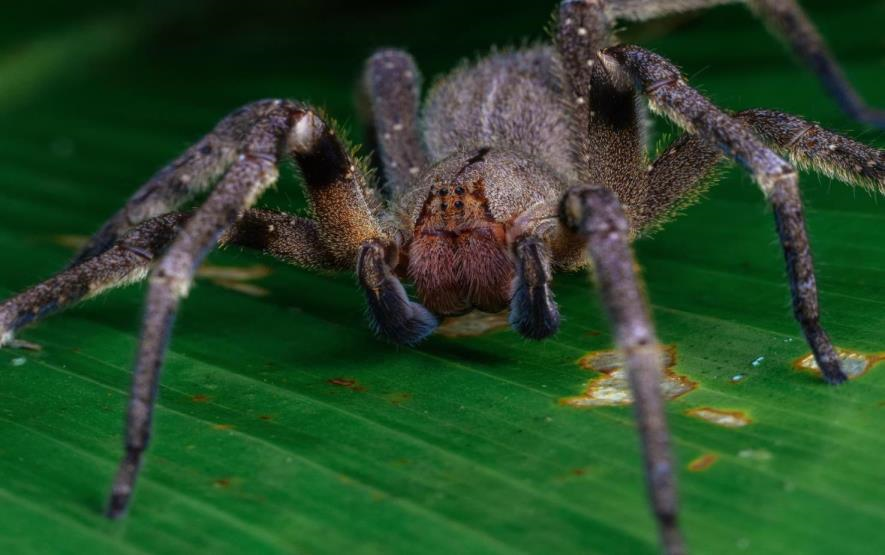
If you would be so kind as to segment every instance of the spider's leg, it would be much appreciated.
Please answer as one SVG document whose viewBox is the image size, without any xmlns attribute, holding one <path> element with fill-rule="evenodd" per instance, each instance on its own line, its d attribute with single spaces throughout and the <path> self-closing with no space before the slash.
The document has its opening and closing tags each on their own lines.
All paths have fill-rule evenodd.
<svg viewBox="0 0 885 555">
<path fill-rule="evenodd" d="M 551 287 L 553 275 L 552 270 L 552 252 L 546 242 L 533 234 L 517 239 L 513 246 L 513 251 L 516 268 L 510 305 L 509 324 L 525 338 L 539 340 L 551 336 L 558 331 L 560 323 L 560 315 Z"/>
<path fill-rule="evenodd" d="M 746 0 L 752 9 L 759 14 L 765 22 L 789 43 L 795 55 L 801 59 L 816 75 L 826 90 L 837 102 L 844 112 L 861 122 L 879 128 L 885 128 L 885 110 L 869 107 L 848 80 L 815 27 L 795 0 Z"/>
<path fill-rule="evenodd" d="M 184 223 L 192 216 L 188 213 L 170 213 L 149 220 L 128 231 L 112 246 L 94 257 L 71 267 L 0 304 L 0 347 L 9 343 L 20 329 L 58 311 L 65 309 L 112 288 L 127 285 L 146 278 L 151 267 L 179 233 Z M 293 265 L 309 268 L 332 268 L 332 263 L 328 255 L 319 245 L 317 226 L 314 221 L 274 211 L 253 209 L 245 212 L 241 218 L 221 239 L 220 244 L 246 247 L 261 251 Z"/>
<path fill-rule="evenodd" d="M 151 220 L 128 232 L 112 246 L 96 256 L 68 268 L 49 279 L 3 302 L 0 306 L 0 346 L 9 343 L 18 330 L 55 312 L 73 305 L 86 298 L 95 296 L 108 289 L 138 281 L 146 277 L 154 259 L 169 243 L 187 218 L 187 214 L 170 214 Z"/>
<path fill-rule="evenodd" d="M 757 135 L 780 152 L 786 155 L 800 168 L 807 168 L 847 183 L 885 194 L 885 150 L 863 144 L 793 115 L 771 110 L 753 109 L 737 113 L 736 117 L 747 123 Z"/>
<path fill-rule="evenodd" d="M 614 193 L 607 188 L 582 186 L 570 189 L 563 198 L 560 208 L 560 218 L 564 226 L 584 239 L 588 248 L 601 298 L 613 327 L 617 344 L 624 354 L 629 375 L 644 456 L 649 493 L 661 534 L 664 550 L 669 555 L 681 554 L 685 552 L 677 521 L 678 515 L 676 487 L 660 385 L 663 360 L 640 281 L 636 273 L 633 255 L 629 243 L 630 227 Z"/>
<path fill-rule="evenodd" d="M 613 36 L 610 19 L 605 15 L 601 2 L 585 0 L 566 0 L 561 3 L 557 21 L 556 44 L 566 79 L 566 90 L 564 97 L 573 127 L 575 162 L 579 182 L 603 184 L 615 190 L 632 220 L 631 207 L 643 205 L 645 186 L 645 144 L 636 108 L 636 93 L 631 85 L 612 80 L 599 61 L 598 52 L 612 43 Z"/>
<path fill-rule="evenodd" d="M 356 272 L 369 308 L 370 325 L 377 334 L 394 343 L 402 345 L 414 345 L 430 335 L 438 325 L 436 317 L 420 304 L 409 300 L 402 285 L 393 272 L 398 255 L 396 249 L 378 240 L 373 240 L 365 243 L 360 247 L 357 258 Z"/>
<path fill-rule="evenodd" d="M 371 118 L 371 130 L 380 155 L 387 193 L 391 198 L 396 199 L 409 189 L 414 180 L 428 165 L 428 157 L 421 138 L 418 114 L 420 99 L 420 73 L 412 57 L 406 51 L 387 49 L 375 53 L 366 63 L 363 88 L 370 104 Z"/>
<path fill-rule="evenodd" d="M 653 109 L 661 112 L 686 130 L 695 134 L 710 145 L 714 145 L 751 172 L 773 208 L 777 230 L 784 253 L 791 287 L 794 313 L 825 377 L 830 383 L 837 384 L 846 380 L 835 350 L 820 321 L 817 287 L 795 169 L 762 143 L 744 123 L 720 110 L 702 95 L 687 85 L 677 68 L 661 56 L 635 46 L 618 46 L 604 50 L 603 61 L 615 78 L 636 81 L 643 90 Z"/>
<path fill-rule="evenodd" d="M 557 260 L 580 261 L 572 237 L 582 238 L 581 251 L 589 250 L 602 299 L 615 332 L 617 344 L 624 354 L 631 382 L 644 457 L 649 495 L 666 553 L 672 555 L 685 553 L 677 522 L 678 514 L 676 488 L 660 386 L 662 375 L 662 357 L 634 266 L 629 240 L 631 229 L 618 198 L 635 206 L 644 205 L 645 153 L 636 108 L 635 91 L 630 83 L 610 76 L 597 54 L 612 42 L 611 24 L 598 0 L 564 0 L 560 6 L 556 42 L 566 79 L 565 94 L 574 127 L 573 135 L 577 178 L 585 187 L 571 189 L 563 198 L 560 209 L 561 228 L 548 237 L 555 252 L 562 255 Z M 530 267 L 542 283 L 546 274 Z M 589 187 L 598 183 L 605 187 Z"/>
<path fill-rule="evenodd" d="M 347 168 L 325 168 L 316 163 L 327 155 L 329 146 L 320 132 L 326 128 L 311 111 L 291 102 L 276 102 L 275 106 L 254 123 L 242 144 L 237 158 L 210 195 L 189 220 L 157 265 L 151 275 L 140 342 L 136 358 L 132 390 L 127 418 L 125 453 L 114 482 L 107 512 L 108 517 L 117 518 L 125 513 L 149 438 L 159 376 L 169 336 L 180 299 L 186 295 L 198 266 L 221 236 L 278 176 L 277 166 L 283 145 L 287 142 L 297 157 L 306 156 L 314 163 L 307 166 L 315 179 L 319 176 L 325 184 L 348 172 Z"/>
<path fill-rule="evenodd" d="M 177 158 L 158 172 L 129 198 L 125 205 L 103 224 L 76 256 L 72 264 L 76 264 L 100 253 L 111 246 L 126 230 L 147 220 L 174 210 L 198 194 L 209 189 L 235 160 L 239 153 L 240 144 L 253 124 L 275 106 L 273 100 L 266 100 L 250 104 L 235 111 L 219 122 L 216 127 Z"/>
<path fill-rule="evenodd" d="M 795 0 L 605 0 L 606 12 L 613 18 L 624 20 L 642 21 L 677 13 L 744 1 L 761 18 L 774 33 L 788 43 L 794 54 L 813 71 L 823 86 L 845 112 L 859 121 L 878 128 L 885 128 L 885 111 L 868 106 L 848 80 L 814 25 Z"/>
<path fill-rule="evenodd" d="M 748 124 L 756 134 L 775 150 L 788 157 L 800 168 L 814 170 L 835 179 L 873 191 L 885 192 L 885 150 L 870 147 L 793 115 L 763 109 L 752 109 L 736 113 L 734 117 Z M 724 159 L 722 151 L 695 135 L 687 133 L 671 144 L 652 164 L 649 171 L 649 189 L 648 202 L 641 212 L 643 220 L 636 222 L 641 229 L 653 226 L 679 208 L 691 203 L 705 189 L 711 175 Z"/>
</svg>

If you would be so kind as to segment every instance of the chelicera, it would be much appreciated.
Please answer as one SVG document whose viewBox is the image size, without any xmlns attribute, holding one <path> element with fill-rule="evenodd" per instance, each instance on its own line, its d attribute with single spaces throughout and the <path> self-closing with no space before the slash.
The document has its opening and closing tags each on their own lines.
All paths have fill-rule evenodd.
<svg viewBox="0 0 885 555">
<path fill-rule="evenodd" d="M 421 107 L 419 70 L 407 52 L 382 49 L 367 61 L 364 88 L 371 110 L 369 125 L 384 182 L 379 186 L 367 179 L 367 169 L 317 110 L 294 100 L 263 100 L 234 111 L 185 153 L 150 179 L 94 236 L 66 270 L 0 305 L 0 342 L 5 345 L 25 325 L 109 288 L 149 277 L 149 288 L 127 419 L 125 451 L 109 501 L 107 516 L 117 518 L 126 512 L 149 438 L 160 371 L 176 311 L 208 251 L 219 244 L 247 246 L 301 267 L 355 272 L 367 301 L 370 324 L 380 337 L 398 344 L 415 345 L 434 331 L 440 318 L 472 311 L 508 311 L 512 328 L 527 338 L 541 340 L 557 332 L 561 322 L 551 287 L 554 272 L 590 268 L 630 374 L 652 506 L 667 554 L 685 551 L 677 523 L 676 487 L 659 385 L 663 358 L 634 265 L 630 241 L 656 226 L 701 193 L 718 164 L 731 158 L 752 175 L 772 209 L 790 280 L 795 315 L 825 378 L 834 385 L 845 380 L 837 353 L 821 325 L 817 291 L 795 165 L 873 190 L 885 188 L 885 153 L 826 130 L 799 117 L 768 110 L 723 111 L 693 89 L 670 61 L 641 47 L 619 44 L 613 30 L 616 20 L 643 20 L 682 10 L 721 4 L 726 0 L 567 0 L 560 5 L 553 44 L 493 54 L 446 76 L 434 86 Z M 808 19 L 793 0 L 748 0 L 757 13 L 786 39 L 850 115 L 876 126 L 885 126 L 884 114 L 866 107 L 843 76 Z M 277 180 L 280 162 L 292 158 L 303 176 L 311 218 L 253 208 L 263 191 Z M 650 162 L 643 133 L 645 116 L 635 101 L 639 97 L 686 132 Z M 208 197 L 194 212 L 175 212 L 182 204 L 204 191 Z M 403 281 L 415 283 L 418 301 L 408 299 Z"/>
</svg>

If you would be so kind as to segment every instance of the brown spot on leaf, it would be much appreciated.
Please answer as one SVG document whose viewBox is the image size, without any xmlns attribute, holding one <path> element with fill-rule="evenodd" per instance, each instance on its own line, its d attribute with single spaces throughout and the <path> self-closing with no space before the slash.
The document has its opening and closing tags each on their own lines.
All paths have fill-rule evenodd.
<svg viewBox="0 0 885 555">
<path fill-rule="evenodd" d="M 508 312 L 486 313 L 478 311 L 473 311 L 462 316 L 452 317 L 445 318 L 436 332 L 440 335 L 451 338 L 474 336 L 478 336 L 495 331 L 508 328 Z"/>
<path fill-rule="evenodd" d="M 880 362 L 885 361 L 885 353 L 868 354 L 837 348 L 837 353 L 840 359 L 843 371 L 849 379 L 855 379 L 863 375 L 871 368 Z M 808 354 L 794 361 L 793 365 L 796 370 L 812 373 L 821 376 L 819 368 L 814 358 L 813 354 Z"/>
<path fill-rule="evenodd" d="M 209 401 L 210 399 L 209 397 L 203 394 L 196 394 L 191 397 L 191 401 L 195 403 L 205 403 Z"/>
<path fill-rule="evenodd" d="M 231 484 L 231 480 L 228 478 L 221 478 L 214 481 L 214 486 L 220 488 L 228 488 Z"/>
<path fill-rule="evenodd" d="M 412 399 L 412 394 L 408 392 L 395 392 L 384 395 L 384 398 L 390 403 L 396 405 L 400 405 Z"/>
<path fill-rule="evenodd" d="M 712 453 L 706 453 L 693 460 L 687 465 L 687 469 L 692 472 L 701 472 L 708 469 L 719 460 L 719 456 Z"/>
<path fill-rule="evenodd" d="M 213 425 L 213 429 L 221 431 L 231 430 L 235 428 L 236 427 L 232 424 L 221 423 Z"/>
<path fill-rule="evenodd" d="M 701 419 L 719 426 L 730 428 L 737 428 L 747 426 L 753 422 L 744 412 L 738 411 L 730 411 L 707 407 L 698 407 L 686 411 L 686 415 Z"/>
<path fill-rule="evenodd" d="M 333 378 L 328 380 L 329 384 L 350 389 L 354 391 L 361 392 L 365 391 L 367 389 L 360 384 L 356 379 L 346 378 Z"/>
<path fill-rule="evenodd" d="M 603 406 L 620 406 L 632 404 L 633 400 L 626 369 L 622 355 L 616 350 L 591 352 L 577 361 L 582 368 L 603 374 L 593 378 L 589 381 L 583 394 L 579 396 L 561 398 L 560 404 L 582 408 L 591 408 Z M 677 374 L 674 370 L 676 363 L 676 351 L 674 346 L 665 346 L 662 350 L 664 369 L 664 379 L 662 383 L 662 393 L 667 400 L 672 400 L 688 393 L 697 387 L 697 383 L 682 375 Z"/>
<path fill-rule="evenodd" d="M 261 420 L 265 421 L 269 421 L 273 420 L 273 416 L 269 415 L 260 415 L 257 417 Z"/>
</svg>

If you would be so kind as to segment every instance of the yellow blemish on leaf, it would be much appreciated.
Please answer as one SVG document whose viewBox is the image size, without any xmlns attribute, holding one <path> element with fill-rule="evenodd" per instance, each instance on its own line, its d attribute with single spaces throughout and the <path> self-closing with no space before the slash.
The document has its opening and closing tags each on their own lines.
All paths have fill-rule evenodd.
<svg viewBox="0 0 885 555">
<path fill-rule="evenodd" d="M 443 336 L 451 338 L 474 336 L 478 336 L 509 327 L 507 311 L 503 312 L 491 314 L 478 311 L 474 311 L 462 316 L 445 318 L 436 332 Z"/>
<path fill-rule="evenodd" d="M 51 240 L 54 244 L 77 251 L 84 247 L 87 243 L 90 236 L 74 234 L 59 234 L 51 237 Z"/>
<path fill-rule="evenodd" d="M 746 426 L 753 422 L 744 412 L 738 411 L 729 411 L 707 407 L 700 407 L 691 409 L 685 413 L 689 416 L 701 419 L 716 425 L 728 428 L 738 428 Z"/>
<path fill-rule="evenodd" d="M 885 360 L 885 353 L 868 354 L 837 348 L 836 350 L 842 364 L 842 369 L 849 379 L 855 379 L 863 375 L 873 366 Z M 813 354 L 808 354 L 794 361 L 793 367 L 800 371 L 810 372 L 819 376 L 821 375 L 819 368 L 814 358 Z"/>
<path fill-rule="evenodd" d="M 559 403 L 581 408 L 591 408 L 603 406 L 622 406 L 632 404 L 633 400 L 628 377 L 623 358 L 617 350 L 609 350 L 590 353 L 581 358 L 578 363 L 584 369 L 602 373 L 602 376 L 595 377 L 589 381 L 583 394 L 579 396 L 562 398 Z M 664 367 L 664 378 L 662 382 L 662 392 L 666 400 L 672 400 L 688 393 L 697 387 L 697 383 L 684 376 L 675 373 L 674 368 L 676 364 L 676 351 L 674 346 L 665 346 L 662 351 Z"/>
</svg>

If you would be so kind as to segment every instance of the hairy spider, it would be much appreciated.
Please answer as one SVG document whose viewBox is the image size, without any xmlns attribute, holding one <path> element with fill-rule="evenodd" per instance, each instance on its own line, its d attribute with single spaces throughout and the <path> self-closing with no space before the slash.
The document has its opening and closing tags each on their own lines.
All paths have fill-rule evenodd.
<svg viewBox="0 0 885 555">
<path fill-rule="evenodd" d="M 553 272 L 591 267 L 631 379 L 651 501 L 667 554 L 684 552 L 677 522 L 676 490 L 659 385 L 662 358 L 631 251 L 631 241 L 698 196 L 716 167 L 728 157 L 750 172 L 772 207 L 790 281 L 795 315 L 827 381 L 836 385 L 845 380 L 838 357 L 820 322 L 817 291 L 794 164 L 873 190 L 885 188 L 885 154 L 790 115 L 766 110 L 722 111 L 691 87 L 670 61 L 637 46 L 618 45 L 612 29 L 616 19 L 642 20 L 688 9 L 724 4 L 729 0 L 567 0 L 560 5 L 554 44 L 495 54 L 451 73 L 433 88 L 419 113 L 419 73 L 410 55 L 398 50 L 381 50 L 367 61 L 364 86 L 385 185 L 373 188 L 361 163 L 315 108 L 290 100 L 263 100 L 239 109 L 149 181 L 94 236 L 67 270 L 0 305 L 0 342 L 7 345 L 20 327 L 109 288 L 151 276 L 126 425 L 125 454 L 114 483 L 107 514 L 114 519 L 126 511 L 149 437 L 159 375 L 175 313 L 208 251 L 218 244 L 247 246 L 305 268 L 355 271 L 367 302 L 370 325 L 382 338 L 412 346 L 433 332 L 440 316 L 509 310 L 511 327 L 527 338 L 542 339 L 556 332 L 561 322 L 551 288 Z M 867 108 L 846 81 L 809 21 L 793 0 L 748 0 L 758 14 L 785 38 L 850 114 L 870 124 L 885 125 L 883 114 Z M 290 155 L 302 175 L 313 218 L 251 208 L 263 191 L 277 180 L 279 163 Z M 638 95 L 687 132 L 649 165 L 642 131 L 645 117 L 636 102 Z M 203 191 L 212 191 L 193 213 L 172 212 Z M 414 281 L 421 304 L 409 300 L 400 279 Z"/>
</svg>

